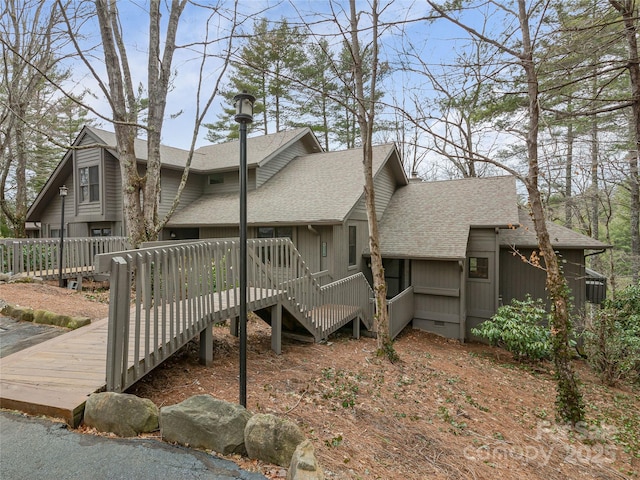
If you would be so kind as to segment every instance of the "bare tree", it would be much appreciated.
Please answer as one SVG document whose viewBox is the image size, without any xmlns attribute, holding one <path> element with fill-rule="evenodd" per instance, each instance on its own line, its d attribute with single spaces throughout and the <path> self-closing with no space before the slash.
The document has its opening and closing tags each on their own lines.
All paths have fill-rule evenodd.
<svg viewBox="0 0 640 480">
<path fill-rule="evenodd" d="M 426 1 L 443 18 L 456 25 L 478 40 L 494 46 L 500 52 L 511 58 L 523 71 L 526 83 L 527 114 L 526 118 L 525 139 L 528 165 L 526 174 L 519 176 L 527 189 L 530 211 L 534 224 L 541 256 L 543 257 L 546 274 L 546 286 L 552 309 L 550 326 L 557 382 L 557 391 L 556 404 L 558 418 L 574 423 L 582 420 L 584 416 L 584 408 L 575 373 L 571 363 L 571 350 L 569 344 L 569 336 L 571 329 L 569 291 L 556 254 L 552 245 L 548 231 L 539 183 L 540 170 L 538 137 L 540 125 L 539 83 L 534 51 L 541 24 L 532 30 L 532 22 L 537 18 L 540 22 L 549 6 L 549 1 L 538 1 L 528 5 L 525 0 L 515 2 L 516 9 L 512 10 L 510 3 L 493 2 L 496 8 L 515 19 L 519 27 L 520 40 L 512 48 L 508 42 L 499 41 L 483 33 L 464 23 L 450 11 L 430 0 Z"/>
<path fill-rule="evenodd" d="M 0 12 L 0 51 L 2 55 L 0 87 L 0 205 L 3 213 L 9 221 L 16 237 L 26 237 L 25 222 L 29 202 L 35 197 L 35 190 L 54 168 L 53 162 L 58 160 L 61 148 L 56 147 L 56 143 L 64 143 L 69 133 L 66 127 L 77 128 L 77 122 L 65 123 L 61 121 L 65 110 L 70 111 L 70 100 L 63 98 L 45 79 L 50 78 L 60 83 L 70 77 L 70 71 L 60 66 L 65 57 L 61 52 L 69 40 L 60 32 L 62 3 L 49 6 L 44 2 L 30 0 L 10 0 L 3 3 Z M 81 112 L 77 111 L 68 115 L 71 120 Z"/>
<path fill-rule="evenodd" d="M 376 115 L 376 86 L 379 63 L 378 32 L 380 14 L 377 0 L 373 0 L 371 4 L 371 70 L 368 93 L 365 89 L 365 80 L 366 76 L 360 40 L 361 32 L 359 22 L 362 13 L 357 11 L 355 0 L 350 0 L 350 37 L 347 42 L 351 53 L 353 63 L 354 91 L 357 107 L 356 115 L 361 134 L 363 154 L 364 178 L 364 190 L 369 232 L 369 242 L 376 306 L 377 343 L 378 353 L 385 356 L 393 362 L 397 357 L 389 332 L 389 319 L 386 304 L 387 285 L 385 279 L 379 240 L 378 226 L 375 205 L 375 196 L 373 176 L 373 132 Z"/>
<path fill-rule="evenodd" d="M 107 80 L 100 75 L 98 67 L 82 47 L 77 36 L 70 36 L 78 53 L 110 105 L 111 115 L 106 118 L 114 125 L 123 189 L 124 214 L 128 235 L 133 245 L 138 245 L 144 241 L 156 239 L 158 234 L 178 206 L 180 196 L 187 180 L 199 127 L 205 115 L 218 92 L 219 84 L 228 63 L 236 24 L 235 9 L 230 14 L 228 34 L 223 38 L 209 39 L 209 23 L 221 14 L 221 5 L 208 6 L 209 14 L 203 40 L 187 45 L 178 45 L 177 38 L 180 20 L 188 0 L 172 0 L 164 3 L 159 0 L 151 0 L 148 5 L 148 43 L 146 96 L 142 102 L 133 76 L 123 30 L 123 25 L 116 0 L 94 0 L 94 11 L 98 22 Z M 200 58 L 199 80 L 196 89 L 196 110 L 190 150 L 179 188 L 171 208 L 164 218 L 159 218 L 157 209 L 160 190 L 160 145 L 167 101 L 175 73 L 173 65 L 174 54 L 181 48 L 199 50 Z M 212 55 L 208 50 L 213 42 L 223 42 L 222 68 L 218 70 L 218 76 L 207 96 L 203 91 L 204 70 L 207 61 Z M 146 171 L 139 172 L 133 143 L 141 130 L 146 133 L 147 145 Z M 75 18 L 69 9 L 64 9 L 67 28 L 71 30 Z M 145 110 L 145 122 L 140 121 L 140 115 Z"/>
</svg>

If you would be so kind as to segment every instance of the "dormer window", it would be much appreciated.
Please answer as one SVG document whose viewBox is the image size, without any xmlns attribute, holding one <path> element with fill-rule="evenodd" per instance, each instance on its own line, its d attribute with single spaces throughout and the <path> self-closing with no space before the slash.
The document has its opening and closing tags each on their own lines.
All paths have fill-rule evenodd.
<svg viewBox="0 0 640 480">
<path fill-rule="evenodd" d="M 95 166 L 83 167 L 79 169 L 79 203 L 99 202 L 99 169 L 97 165 Z"/>
</svg>

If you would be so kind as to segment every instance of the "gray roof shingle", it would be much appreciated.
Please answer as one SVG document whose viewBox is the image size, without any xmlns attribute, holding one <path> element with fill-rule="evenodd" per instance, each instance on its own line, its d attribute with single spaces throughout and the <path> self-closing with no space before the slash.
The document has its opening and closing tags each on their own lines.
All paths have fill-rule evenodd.
<svg viewBox="0 0 640 480">
<path fill-rule="evenodd" d="M 473 178 L 445 181 L 411 183 L 397 190 L 382 218 L 379 227 L 382 256 L 400 258 L 449 259 L 465 259 L 470 227 L 505 227 L 518 222 L 517 201 L 514 177 L 501 177 Z"/>
<path fill-rule="evenodd" d="M 555 223 L 551 221 L 547 221 L 547 226 L 552 244 L 556 248 L 592 249 L 597 250 L 611 247 L 609 245 Z M 523 208 L 519 208 L 519 223 L 519 228 L 502 230 L 499 236 L 500 246 L 506 246 L 537 248 L 538 246 L 537 239 L 533 222 L 527 210 Z"/>
<path fill-rule="evenodd" d="M 312 133 L 308 127 L 295 129 L 271 134 L 247 138 L 247 162 L 249 169 L 265 162 L 281 149 L 306 135 Z M 218 170 L 238 169 L 239 147 L 238 140 L 224 143 L 200 147 L 194 151 L 191 168 L 195 172 L 209 172 Z M 181 169 L 185 167 L 188 157 L 188 150 L 161 145 L 161 162 L 164 167 Z M 101 140 L 105 145 L 109 146 L 115 155 L 116 140 L 115 133 L 93 127 L 86 127 L 93 135 Z M 137 138 L 134 145 L 137 160 L 147 162 L 147 140 Z"/>
<path fill-rule="evenodd" d="M 247 224 L 333 224 L 342 222 L 363 195 L 362 149 L 352 149 L 350 150 L 305 155 L 296 158 L 259 188 L 249 191 L 247 195 Z M 237 193 L 231 194 L 212 194 L 204 195 L 194 202 L 175 213 L 167 226 L 218 226 L 237 225 L 239 221 L 239 197 Z M 380 170 L 395 149 L 395 145 L 382 145 L 374 147 L 374 174 Z"/>
</svg>

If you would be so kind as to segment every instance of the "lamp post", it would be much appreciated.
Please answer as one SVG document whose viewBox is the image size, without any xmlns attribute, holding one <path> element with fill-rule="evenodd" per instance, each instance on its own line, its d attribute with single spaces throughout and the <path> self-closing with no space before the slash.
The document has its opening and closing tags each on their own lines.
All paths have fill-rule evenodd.
<svg viewBox="0 0 640 480">
<path fill-rule="evenodd" d="M 246 408 L 247 403 L 246 355 L 247 333 L 247 154 L 246 150 L 247 136 L 247 125 L 253 121 L 253 107 L 256 98 L 244 91 L 234 97 L 234 101 L 236 112 L 235 121 L 239 123 L 240 163 L 239 175 L 240 191 L 240 218 L 239 222 L 240 238 L 240 301 L 239 338 L 240 342 L 239 377 L 240 386 L 239 391 L 239 403 Z"/>
<path fill-rule="evenodd" d="M 59 258 L 59 263 L 58 267 L 59 271 L 59 287 L 64 287 L 63 276 L 63 266 L 64 234 L 64 219 L 65 203 L 65 199 L 68 193 L 68 189 L 65 185 L 59 186 L 59 194 L 61 198 L 61 214 L 60 235 Z"/>
</svg>

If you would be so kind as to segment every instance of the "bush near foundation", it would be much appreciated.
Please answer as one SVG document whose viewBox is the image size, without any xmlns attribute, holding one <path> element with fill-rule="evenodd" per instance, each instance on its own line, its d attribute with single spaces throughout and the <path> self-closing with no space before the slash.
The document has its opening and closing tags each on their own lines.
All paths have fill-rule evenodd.
<svg viewBox="0 0 640 480">
<path fill-rule="evenodd" d="M 501 347 L 512 353 L 517 361 L 535 362 L 550 358 L 551 354 L 550 334 L 547 326 L 548 322 L 548 314 L 541 299 L 534 300 L 528 295 L 524 301 L 513 299 L 509 305 L 501 306 L 490 320 L 484 322 L 477 328 L 471 330 L 474 335 L 484 338 L 492 345 Z"/>
</svg>

